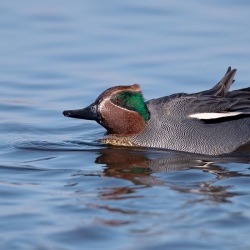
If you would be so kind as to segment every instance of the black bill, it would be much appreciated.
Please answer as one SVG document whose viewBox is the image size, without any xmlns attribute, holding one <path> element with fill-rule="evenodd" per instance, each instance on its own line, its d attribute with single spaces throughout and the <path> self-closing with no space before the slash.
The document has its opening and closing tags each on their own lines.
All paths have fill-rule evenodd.
<svg viewBox="0 0 250 250">
<path fill-rule="evenodd" d="M 67 110 L 63 111 L 63 115 L 68 117 L 81 119 L 92 120 L 98 120 L 99 118 L 99 116 L 97 104 L 94 103 L 83 109 L 71 110 Z"/>
</svg>

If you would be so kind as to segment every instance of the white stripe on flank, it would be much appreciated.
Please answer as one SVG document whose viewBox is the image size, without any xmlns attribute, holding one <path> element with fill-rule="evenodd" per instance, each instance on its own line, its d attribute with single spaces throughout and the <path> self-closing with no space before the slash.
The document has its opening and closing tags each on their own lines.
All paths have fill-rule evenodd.
<svg viewBox="0 0 250 250">
<path fill-rule="evenodd" d="M 222 113 L 198 113 L 189 115 L 190 118 L 203 119 L 214 119 L 226 117 L 235 116 L 242 114 L 242 112 L 226 112 Z"/>
</svg>

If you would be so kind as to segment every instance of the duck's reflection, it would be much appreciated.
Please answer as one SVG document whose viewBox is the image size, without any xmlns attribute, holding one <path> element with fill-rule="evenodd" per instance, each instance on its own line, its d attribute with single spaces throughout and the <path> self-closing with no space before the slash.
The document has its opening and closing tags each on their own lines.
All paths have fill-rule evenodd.
<svg viewBox="0 0 250 250">
<path fill-rule="evenodd" d="M 101 151 L 99 156 L 95 159 L 97 164 L 104 164 L 103 176 L 119 178 L 133 182 L 136 186 L 131 187 L 111 188 L 102 193 L 101 198 L 104 199 L 122 199 L 126 198 L 126 194 L 130 194 L 135 192 L 135 188 L 140 188 L 140 185 L 155 186 L 167 186 L 176 191 L 186 193 L 206 194 L 205 199 L 207 199 L 219 202 L 228 202 L 227 198 L 240 193 L 229 192 L 229 186 L 216 185 L 217 181 L 227 178 L 232 177 L 242 176 L 242 173 L 235 171 L 231 171 L 222 164 L 225 163 L 231 162 L 242 163 L 248 163 L 250 159 L 250 156 L 242 156 L 233 155 L 225 157 L 218 157 L 202 156 L 191 154 L 163 151 L 165 152 L 153 151 L 138 151 L 125 148 L 108 148 L 108 149 Z M 186 180 L 185 177 L 185 171 L 192 170 L 197 169 L 205 174 L 209 173 L 209 180 L 201 181 L 197 178 L 192 180 L 192 176 L 188 175 Z M 177 173 L 173 181 L 171 178 L 163 178 L 167 176 L 166 172 Z"/>
</svg>

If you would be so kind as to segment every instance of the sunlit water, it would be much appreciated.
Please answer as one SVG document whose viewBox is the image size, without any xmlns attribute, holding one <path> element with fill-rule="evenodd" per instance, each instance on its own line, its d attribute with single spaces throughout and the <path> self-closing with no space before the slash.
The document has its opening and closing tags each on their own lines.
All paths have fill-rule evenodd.
<svg viewBox="0 0 250 250">
<path fill-rule="evenodd" d="M 175 152 L 144 149 L 111 148 L 96 142 L 106 132 L 96 123 L 65 118 L 62 114 L 63 110 L 83 107 L 91 103 L 106 88 L 117 85 L 139 83 L 147 100 L 177 92 L 193 92 L 207 89 L 217 82 L 230 65 L 238 69 L 234 88 L 248 87 L 250 80 L 250 31 L 250 5 L 248 1 L 160 1 L 29 1 L 1 1 L 0 6 L 0 140 L 0 249 L 7 249 L 151 249 L 250 249 L 250 215 L 249 154 L 214 157 L 199 156 Z"/>
</svg>

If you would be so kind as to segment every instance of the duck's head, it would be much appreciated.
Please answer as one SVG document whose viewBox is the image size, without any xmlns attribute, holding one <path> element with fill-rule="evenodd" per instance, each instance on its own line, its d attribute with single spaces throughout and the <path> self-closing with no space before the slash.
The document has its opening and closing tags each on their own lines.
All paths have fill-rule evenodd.
<svg viewBox="0 0 250 250">
<path fill-rule="evenodd" d="M 82 109 L 72 110 L 67 110 L 63 112 L 64 116 L 75 118 L 90 120 L 94 120 L 107 129 L 108 134 L 112 134 L 124 136 L 129 136 L 141 132 L 145 128 L 150 115 L 148 109 L 146 105 L 139 85 L 135 84 L 130 86 L 118 86 L 110 88 L 104 91 L 96 100 L 96 101 L 87 107 Z"/>
</svg>

